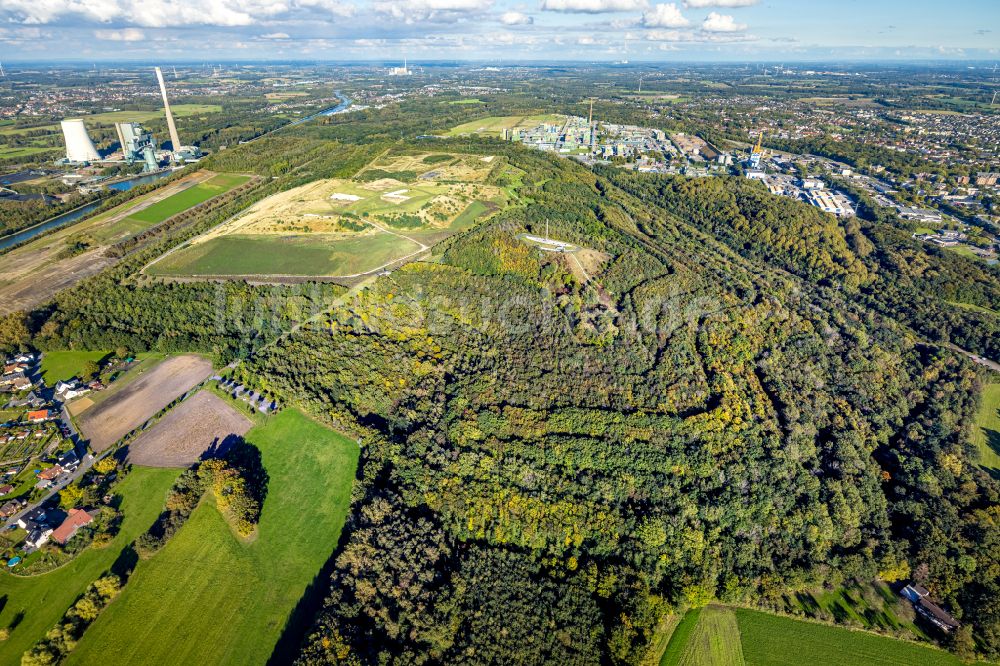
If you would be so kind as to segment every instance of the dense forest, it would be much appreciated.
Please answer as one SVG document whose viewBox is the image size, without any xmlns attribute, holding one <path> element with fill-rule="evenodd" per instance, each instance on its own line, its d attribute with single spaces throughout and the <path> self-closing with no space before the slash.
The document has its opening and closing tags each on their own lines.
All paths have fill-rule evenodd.
<svg viewBox="0 0 1000 666">
<path fill-rule="evenodd" d="M 24 322 L 35 346 L 52 348 L 200 350 L 225 363 L 239 358 L 238 379 L 360 437 L 364 449 L 350 516 L 334 559 L 327 597 L 303 645 L 301 664 L 640 663 L 664 615 L 714 600 L 768 607 L 790 592 L 858 580 L 919 580 L 963 621 L 963 629 L 945 642 L 962 655 L 1000 656 L 1000 484 L 978 468 L 968 434 L 982 372 L 942 343 L 999 356 L 997 320 L 947 303 L 996 304 L 1000 289 L 996 271 L 950 255 L 924 252 L 892 219 L 836 220 L 737 178 L 683 180 L 597 168 L 483 139 L 434 140 L 435 149 L 496 155 L 493 182 L 517 189 L 516 204 L 436 246 L 432 258 L 399 269 L 330 311 L 327 306 L 344 289 L 331 285 L 257 286 L 240 283 L 163 284 L 136 275 L 145 262 L 267 195 L 318 178 L 351 175 L 382 151 L 423 145 L 398 140 L 425 132 L 427 104 L 413 115 L 392 106 L 270 137 L 211 156 L 208 168 L 258 173 L 260 182 L 182 229 L 168 230 L 110 270 L 67 290 Z M 546 228 L 587 251 L 575 256 L 542 252 L 518 236 Z M 464 112 L 456 108 L 433 121 L 445 127 Z"/>
<path fill-rule="evenodd" d="M 630 175 L 592 174 L 579 165 L 505 147 L 508 167 L 531 175 L 518 194 L 531 204 L 499 213 L 490 223 L 445 244 L 434 263 L 413 264 L 356 297 L 352 305 L 254 355 L 242 379 L 299 399 L 315 414 L 361 433 L 365 448 L 355 509 L 332 576 L 331 593 L 303 652 L 302 663 L 480 663 L 503 655 L 510 661 L 637 663 L 664 613 L 713 600 L 766 605 L 790 590 L 854 580 L 918 578 L 933 590 L 969 627 L 953 639 L 957 650 L 997 656 L 1000 535 L 998 484 L 975 466 L 965 433 L 979 380 L 975 366 L 913 334 L 907 318 L 875 298 L 883 267 L 870 257 L 884 251 L 878 234 L 838 223 L 810 209 L 783 211 L 767 195 L 736 180 L 697 181 L 674 197 L 641 190 Z M 565 257 L 542 253 L 516 238 L 548 219 L 552 235 L 602 253 L 606 259 L 588 281 L 580 278 Z M 770 244 L 758 237 L 770 227 Z"/>
</svg>

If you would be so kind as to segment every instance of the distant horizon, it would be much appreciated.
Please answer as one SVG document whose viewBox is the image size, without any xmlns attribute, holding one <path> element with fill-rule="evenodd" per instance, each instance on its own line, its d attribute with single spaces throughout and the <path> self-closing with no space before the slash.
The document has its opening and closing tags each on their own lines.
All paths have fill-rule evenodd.
<svg viewBox="0 0 1000 666">
<path fill-rule="evenodd" d="M 498 58 L 439 59 L 406 57 L 409 66 L 481 65 L 497 67 L 518 66 L 545 66 L 553 64 L 591 65 L 628 67 L 634 65 L 667 65 L 676 66 L 707 65 L 738 66 L 742 64 L 803 66 L 810 65 L 836 66 L 841 65 L 922 65 L 955 66 L 970 69 L 993 69 L 995 65 L 1000 77 L 1000 59 L 946 59 L 926 57 L 900 58 L 845 58 L 820 60 L 784 58 L 760 59 L 732 59 L 648 60 L 644 59 L 612 60 L 541 58 L 534 59 Z M 168 66 L 172 65 L 205 66 L 216 64 L 242 65 L 298 65 L 309 64 L 324 65 L 379 65 L 383 66 L 402 65 L 403 58 L 336 59 L 332 58 L 272 58 L 242 59 L 229 57 L 188 59 L 128 58 L 95 57 L 86 59 L 65 57 L 45 59 L 0 59 L 0 64 L 7 66 L 70 64 L 85 66 L 95 63 L 130 65 Z"/>
</svg>

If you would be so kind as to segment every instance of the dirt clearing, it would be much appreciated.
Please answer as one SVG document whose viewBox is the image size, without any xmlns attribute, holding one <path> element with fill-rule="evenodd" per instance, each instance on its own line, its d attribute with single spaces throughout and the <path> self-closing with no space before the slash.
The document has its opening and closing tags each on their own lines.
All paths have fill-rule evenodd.
<svg viewBox="0 0 1000 666">
<path fill-rule="evenodd" d="M 80 428 L 94 450 L 100 452 L 112 445 L 123 436 L 141 425 L 171 402 L 208 377 L 212 371 L 211 361 L 195 355 L 183 355 L 167 359 L 137 378 L 130 384 L 96 406 L 86 410 L 78 420 Z"/>
<path fill-rule="evenodd" d="M 143 433 L 131 444 L 128 459 L 132 464 L 156 467 L 188 467 L 207 455 L 223 454 L 235 437 L 243 436 L 253 425 L 252 421 L 214 394 L 207 391 L 200 391 L 170 411 L 153 426 Z"/>
</svg>

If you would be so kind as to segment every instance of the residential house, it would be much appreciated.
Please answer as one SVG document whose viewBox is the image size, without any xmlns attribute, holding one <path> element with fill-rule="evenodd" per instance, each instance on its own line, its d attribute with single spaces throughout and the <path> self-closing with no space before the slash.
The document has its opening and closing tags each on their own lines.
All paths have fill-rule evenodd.
<svg viewBox="0 0 1000 666">
<path fill-rule="evenodd" d="M 10 500 L 2 505 L 0 508 L 0 518 L 8 518 L 18 512 L 24 504 L 18 500 Z"/>
<path fill-rule="evenodd" d="M 27 413 L 26 417 L 30 422 L 39 423 L 56 418 L 56 413 L 48 409 L 41 409 L 43 410 L 31 411 Z"/>
<path fill-rule="evenodd" d="M 93 517 L 85 510 L 73 508 L 69 511 L 68 515 L 65 519 L 51 534 L 52 540 L 62 545 L 71 539 L 77 532 L 81 528 L 93 522 Z"/>
<path fill-rule="evenodd" d="M 47 525 L 47 514 L 44 508 L 40 507 L 36 507 L 19 517 L 17 521 L 17 525 L 22 528 L 29 531 Z"/>
<path fill-rule="evenodd" d="M 47 542 L 54 530 L 48 526 L 41 526 L 29 530 L 24 542 L 25 545 L 33 549 L 39 548 Z"/>
<path fill-rule="evenodd" d="M 931 601 L 929 597 L 930 593 L 927 589 L 919 585 L 906 585 L 900 594 L 912 602 L 917 613 L 946 633 L 958 628 L 960 624 L 955 618 Z"/>
<path fill-rule="evenodd" d="M 0 486 L 0 497 L 5 496 L 12 492 L 14 489 L 13 485 L 8 484 Z"/>
<path fill-rule="evenodd" d="M 40 480 L 51 481 L 55 479 L 59 476 L 64 473 L 64 469 L 61 465 L 57 464 L 52 467 L 43 470 L 37 475 Z"/>
<path fill-rule="evenodd" d="M 90 389 L 80 384 L 79 380 L 73 379 L 66 382 L 57 382 L 55 389 L 56 397 L 65 402 L 88 393 Z"/>
</svg>

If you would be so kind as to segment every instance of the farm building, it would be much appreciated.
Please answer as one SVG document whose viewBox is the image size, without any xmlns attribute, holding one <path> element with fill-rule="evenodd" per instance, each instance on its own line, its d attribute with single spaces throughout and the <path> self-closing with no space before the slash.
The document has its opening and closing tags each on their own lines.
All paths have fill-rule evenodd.
<svg viewBox="0 0 1000 666">
<path fill-rule="evenodd" d="M 947 633 L 959 627 L 961 623 L 929 599 L 930 591 L 919 585 L 908 585 L 899 593 L 912 602 L 915 610 L 923 617 L 943 631 Z"/>
</svg>

